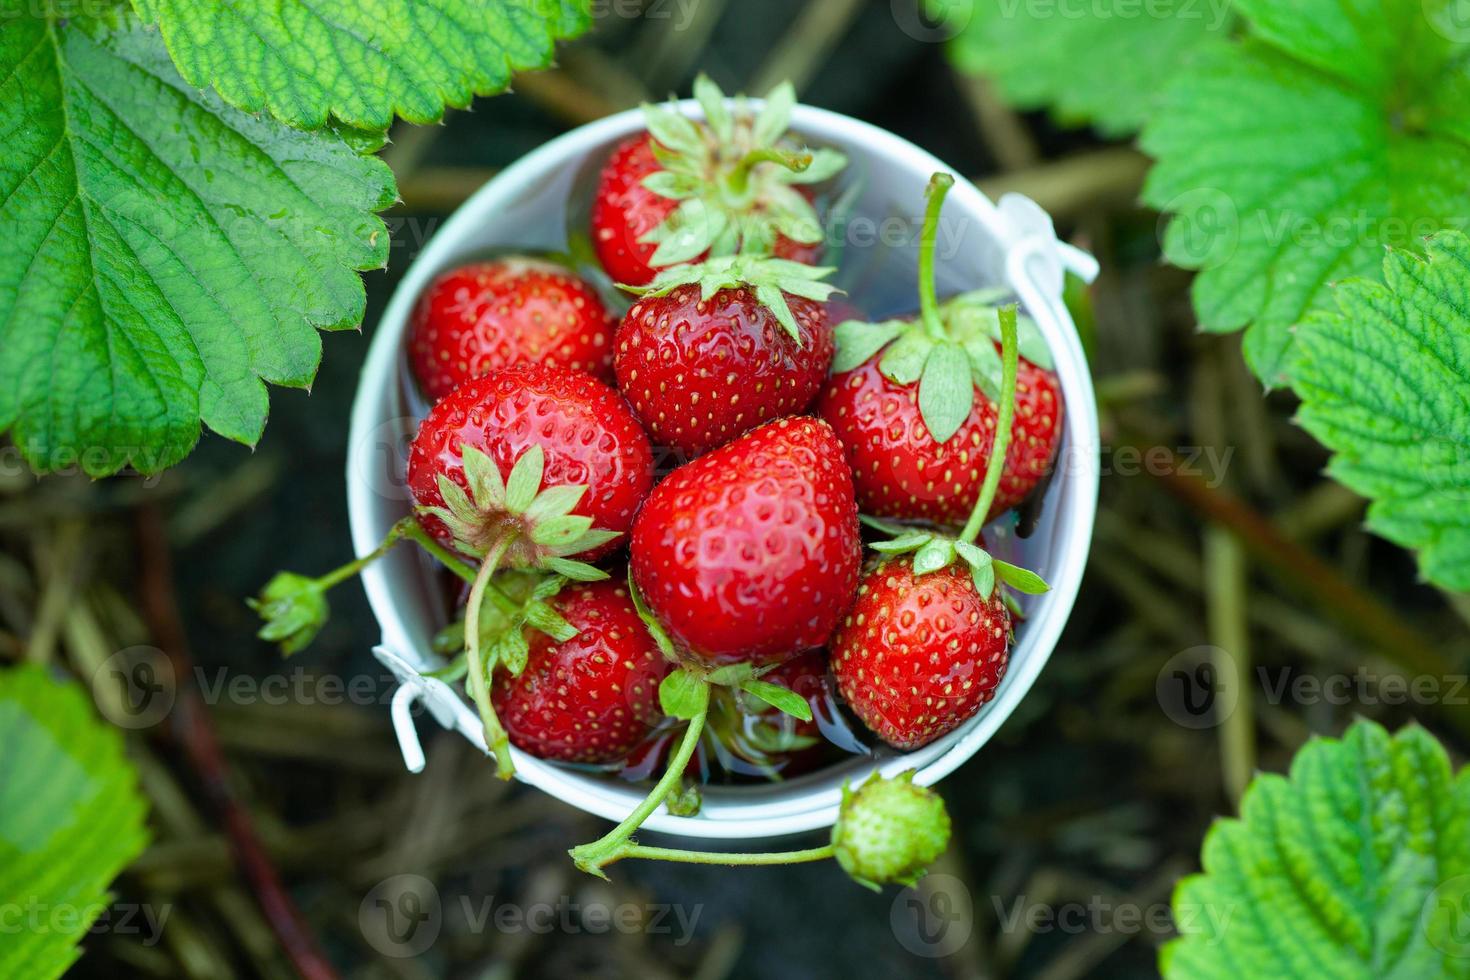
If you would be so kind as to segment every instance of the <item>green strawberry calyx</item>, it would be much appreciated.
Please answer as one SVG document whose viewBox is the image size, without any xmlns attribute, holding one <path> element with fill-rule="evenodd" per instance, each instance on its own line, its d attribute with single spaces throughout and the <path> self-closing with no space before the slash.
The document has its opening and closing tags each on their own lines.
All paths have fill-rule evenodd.
<svg viewBox="0 0 1470 980">
<path fill-rule="evenodd" d="M 438 477 L 438 486 L 444 505 L 419 508 L 442 521 L 453 536 L 455 548 L 466 555 L 483 560 L 497 545 L 506 548 L 500 565 L 511 568 L 541 568 L 581 582 L 607 578 L 606 572 L 571 558 L 617 538 L 621 533 L 593 528 L 593 519 L 572 512 L 588 491 L 587 485 L 554 485 L 541 489 L 545 460 L 543 447 L 535 444 L 524 452 L 504 477 L 487 454 L 465 443 L 460 449 L 468 491 L 442 473 Z"/>
<path fill-rule="evenodd" d="M 556 609 L 553 600 L 570 581 L 566 576 L 512 571 L 499 574 L 485 589 L 485 605 L 479 617 L 480 645 L 483 652 L 483 670 L 491 676 L 499 668 L 516 677 L 522 673 L 528 661 L 531 631 L 543 633 L 557 643 L 569 642 L 580 633 Z M 437 678 L 449 682 L 463 678 L 468 672 L 466 649 L 466 619 L 459 619 L 437 633 L 433 642 L 434 650 L 452 659 L 447 666 L 431 673 Z M 473 582 L 473 573 L 467 580 Z"/>
<path fill-rule="evenodd" d="M 796 101 L 794 87 L 786 81 L 771 91 L 757 114 L 742 95 L 729 100 L 712 80 L 701 73 L 694 85 L 694 95 L 705 116 L 703 122 L 688 118 L 672 106 L 643 105 L 652 150 L 661 168 L 643 179 L 644 188 L 679 203 L 662 222 L 639 240 L 657 246 L 649 262 L 656 268 L 690 261 L 701 255 L 771 254 L 780 235 L 801 244 L 816 245 L 824 239 L 821 221 L 811 202 L 796 187 L 826 181 L 846 167 L 847 156 L 829 147 L 809 151 L 795 145 L 786 135 Z"/>
<path fill-rule="evenodd" d="M 887 539 L 874 542 L 869 547 L 885 557 L 911 555 L 914 574 L 920 577 L 962 561 L 970 570 L 974 587 L 982 598 L 990 598 L 999 582 L 1025 594 L 1041 594 L 1049 591 L 1049 585 L 1037 574 L 1027 569 L 995 558 L 987 551 L 975 543 L 922 528 L 893 524 L 863 515 L 861 519 L 869 526 L 891 536 Z"/>
<path fill-rule="evenodd" d="M 941 304 L 936 299 L 934 259 L 943 200 L 955 181 L 949 174 L 935 173 L 926 190 L 927 205 L 920 243 L 919 276 L 920 316 L 916 319 L 893 319 L 876 322 L 851 320 L 838 324 L 834 332 L 836 351 L 831 373 L 850 372 L 882 352 L 878 367 L 885 378 L 898 385 L 919 384 L 919 408 L 926 427 L 938 444 L 950 440 L 971 414 L 977 391 L 994 403 L 1000 400 L 1002 365 L 996 346 L 1001 340 L 1000 305 L 1008 293 L 1000 289 L 982 289 L 961 294 Z M 1039 367 L 1053 369 L 1053 357 L 1034 319 L 1016 315 L 1020 355 Z"/>
<path fill-rule="evenodd" d="M 760 256 L 729 255 L 711 258 L 701 263 L 681 265 L 661 270 L 645 287 L 619 284 L 620 288 L 642 297 L 667 295 L 680 287 L 699 285 L 702 301 L 707 301 L 723 289 L 750 289 L 761 305 L 768 309 L 799 347 L 802 343 L 799 327 L 786 299 L 789 294 L 822 303 L 843 290 L 822 280 L 836 270 L 831 267 L 814 267 L 790 260 Z"/>
</svg>

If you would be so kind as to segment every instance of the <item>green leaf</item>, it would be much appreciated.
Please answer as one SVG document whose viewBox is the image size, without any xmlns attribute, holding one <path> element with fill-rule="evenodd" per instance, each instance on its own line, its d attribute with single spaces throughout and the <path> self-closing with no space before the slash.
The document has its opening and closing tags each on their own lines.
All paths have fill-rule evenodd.
<svg viewBox="0 0 1470 980">
<path fill-rule="evenodd" d="M 529 658 L 529 642 L 522 628 L 516 627 L 503 634 L 490 649 L 484 667 L 488 684 L 492 682 L 492 676 L 496 665 L 502 667 L 513 676 L 518 676 L 523 672 Z"/>
<path fill-rule="evenodd" d="M 973 0 L 928 0 L 929 10 L 959 32 L 947 48 L 953 63 L 964 72 L 992 77 L 1006 100 L 1023 109 L 1049 108 L 1065 124 L 1093 124 L 1104 136 L 1128 136 L 1145 122 L 1164 84 L 1186 70 L 1198 51 L 1228 37 L 1233 21 L 1224 0 L 1139 5 L 1127 10 L 1116 4 L 1029 3 L 1018 0 L 979 3 Z"/>
<path fill-rule="evenodd" d="M 1427 261 L 1403 252 L 1391 252 L 1383 264 L 1386 285 L 1358 280 L 1337 289 L 1338 311 L 1315 314 L 1299 329 L 1291 382 L 1302 401 L 1297 420 L 1334 453 L 1327 472 L 1348 487 L 1371 500 L 1366 522 L 1371 530 L 1403 546 L 1418 549 L 1422 576 L 1448 589 L 1470 590 L 1470 238 L 1455 231 L 1430 240 Z"/>
<path fill-rule="evenodd" d="M 322 354 L 318 329 L 354 328 L 364 316 L 365 290 L 355 271 L 384 265 L 390 239 L 374 211 L 387 206 L 397 193 L 386 164 L 360 154 L 361 140 L 330 131 L 308 134 L 238 111 L 181 80 L 157 36 L 126 15 L 108 23 L 86 16 L 52 20 L 37 14 L 49 5 L 0 0 L 0 134 L 0 200 L 7 237 L 0 253 L 0 423 L 37 470 L 79 467 L 97 477 L 129 465 L 153 473 L 180 461 L 198 440 L 201 422 L 222 436 L 254 445 L 269 413 L 265 382 L 306 388 Z"/>
<path fill-rule="evenodd" d="M 1422 729 L 1410 726 L 1392 737 L 1375 722 L 1357 721 L 1341 740 L 1314 738 L 1296 754 L 1288 779 L 1272 773 L 1257 776 L 1243 797 L 1240 818 L 1217 821 L 1203 842 L 1203 872 L 1180 881 L 1173 898 L 1174 919 L 1182 936 L 1162 948 L 1159 967 L 1168 980 L 1232 977 L 1319 978 L 1470 978 L 1467 894 L 1470 886 L 1470 775 L 1454 776 L 1444 749 Z"/>
<path fill-rule="evenodd" d="M 914 575 L 928 574 L 945 567 L 953 561 L 955 556 L 955 542 L 949 538 L 935 537 L 916 552 L 913 561 Z"/>
<path fill-rule="evenodd" d="M 1027 569 L 994 558 L 992 562 L 995 573 L 1005 584 L 1016 590 L 1025 594 L 1043 594 L 1051 588 L 1039 575 Z"/>
<path fill-rule="evenodd" d="M 957 344 L 947 342 L 934 345 L 926 360 L 920 382 L 918 403 L 922 417 L 931 435 L 937 443 L 944 443 L 957 432 L 971 412 L 975 398 L 975 392 L 969 355 Z"/>
<path fill-rule="evenodd" d="M 1470 35 L 1436 29 L 1432 19 L 1452 9 L 1456 0 L 1310 0 L 1289 4 L 1240 0 L 1237 5 L 1251 23 L 1246 38 L 1202 53 L 1193 70 L 1175 79 L 1141 141 L 1158 160 L 1143 192 L 1146 203 L 1175 215 L 1164 236 L 1165 257 L 1179 266 L 1201 270 L 1194 284 L 1194 306 L 1203 329 L 1222 332 L 1248 328 L 1243 347 L 1254 372 L 1269 385 L 1282 384 L 1291 361 L 1292 329 L 1310 310 L 1327 308 L 1331 283 L 1352 276 L 1377 276 L 1385 246 L 1412 247 L 1434 230 L 1463 226 L 1470 211 L 1470 128 L 1464 109 L 1470 98 Z"/>
<path fill-rule="evenodd" d="M 728 142 L 734 135 L 734 120 L 731 114 L 724 94 L 718 86 L 707 74 L 700 72 L 693 85 L 693 95 L 704 111 L 706 119 L 717 139 Z"/>
<path fill-rule="evenodd" d="M 252 113 L 265 108 L 288 125 L 317 128 L 331 116 L 363 129 L 387 129 L 395 113 L 414 123 L 438 121 L 446 106 L 467 107 L 475 95 L 497 94 L 510 84 L 512 72 L 549 66 L 556 40 L 576 36 L 591 26 L 590 0 L 363 0 L 326 4 L 303 0 L 256 0 L 228 3 L 185 0 L 132 0 L 143 19 L 158 26 L 181 73 L 194 87 L 214 86 L 227 102 Z"/>
<path fill-rule="evenodd" d="M 836 351 L 831 368 L 833 375 L 853 370 L 866 362 L 896 338 L 915 325 L 910 321 L 890 320 L 876 323 L 848 320 L 837 325 L 834 330 L 834 339 Z"/>
<path fill-rule="evenodd" d="M 563 617 L 549 604 L 543 601 L 529 603 L 525 611 L 526 623 L 532 627 L 560 642 L 566 642 L 576 637 L 580 631 Z"/>
<path fill-rule="evenodd" d="M 470 496 L 479 512 L 504 510 L 506 497 L 505 485 L 497 467 L 488 455 L 475 447 L 466 443 L 461 445 L 461 457 Z M 438 480 L 442 489 L 446 477 L 440 473 Z"/>
<path fill-rule="evenodd" d="M 880 372 L 894 384 L 907 385 L 919 380 L 931 351 L 937 343 L 921 330 L 914 330 L 902 335 L 889 346 L 879 363 Z"/>
<path fill-rule="evenodd" d="M 804 697 L 785 687 L 769 682 L 754 679 L 746 681 L 740 685 L 741 689 L 782 712 L 803 721 L 812 721 L 812 714 L 810 706 Z"/>
<path fill-rule="evenodd" d="M 933 538 L 933 534 L 922 532 L 914 532 L 901 535 L 892 539 L 873 542 L 870 546 L 873 550 L 883 554 L 901 554 L 916 550 L 931 542 Z"/>
<path fill-rule="evenodd" d="M 659 693 L 660 706 L 667 716 L 689 721 L 705 709 L 709 697 L 709 685 L 702 677 L 688 670 L 677 669 L 670 672 L 660 684 Z"/>
<path fill-rule="evenodd" d="M 79 955 L 77 946 L 111 898 L 107 885 L 146 846 L 145 803 L 119 733 L 96 718 L 89 698 L 75 683 L 57 683 L 41 667 L 27 666 L 0 671 L 0 732 L 4 739 L 6 759 L 0 781 L 0 909 L 6 910 L 5 937 L 0 943 L 0 976 L 44 980 L 60 977 Z M 36 915 L 46 928 L 24 927 Z"/>
<path fill-rule="evenodd" d="M 506 509 L 513 514 L 523 514 L 532 504 L 540 490 L 544 472 L 544 451 L 540 444 L 534 444 L 517 459 L 506 481 Z"/>
<path fill-rule="evenodd" d="M 546 520 L 569 515 L 585 495 L 588 488 L 586 485 L 557 485 L 541 491 L 522 516 L 528 521 Z"/>
<path fill-rule="evenodd" d="M 962 294 L 943 303 L 940 308 L 940 316 L 948 328 L 952 338 L 968 348 L 972 345 L 977 349 L 983 349 L 985 339 L 989 339 L 992 354 L 1001 339 L 999 319 L 1000 304 L 1007 294 L 1005 290 L 985 289 Z M 1053 371 L 1055 366 L 1050 350 L 1036 322 L 1029 316 L 1017 315 L 1017 337 L 1019 354 L 1035 365 Z"/>
<path fill-rule="evenodd" d="M 648 630 L 665 660 L 672 663 L 678 660 L 677 653 L 670 636 L 663 626 L 652 613 L 634 580 L 631 565 L 628 570 L 627 583 L 631 600 L 640 619 Z"/>
<path fill-rule="evenodd" d="M 608 573 L 589 564 L 560 557 L 550 557 L 543 561 L 544 568 L 575 581 L 587 582 L 604 580 L 609 577 Z"/>
</svg>

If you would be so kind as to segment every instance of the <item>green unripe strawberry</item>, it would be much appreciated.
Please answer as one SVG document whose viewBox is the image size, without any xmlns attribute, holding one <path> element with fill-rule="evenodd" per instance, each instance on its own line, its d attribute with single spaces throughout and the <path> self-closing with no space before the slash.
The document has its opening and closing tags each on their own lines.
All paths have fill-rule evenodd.
<svg viewBox="0 0 1470 980">
<path fill-rule="evenodd" d="M 833 829 L 832 844 L 837 862 L 856 881 L 875 890 L 883 883 L 913 884 L 947 848 L 952 824 L 940 796 L 932 790 L 913 784 L 915 770 L 908 770 L 889 780 L 875 773 L 855 791 L 845 785 L 838 819 Z"/>
</svg>

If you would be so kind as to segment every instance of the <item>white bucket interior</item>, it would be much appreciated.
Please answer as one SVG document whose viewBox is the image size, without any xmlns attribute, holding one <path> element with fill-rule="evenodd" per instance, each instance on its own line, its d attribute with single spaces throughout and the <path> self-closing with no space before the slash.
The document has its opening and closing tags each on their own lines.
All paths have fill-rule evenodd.
<svg viewBox="0 0 1470 980">
<path fill-rule="evenodd" d="M 991 703 L 959 730 L 915 752 L 857 757 L 830 769 L 763 786 L 705 786 L 701 813 L 686 819 L 658 811 L 645 828 L 688 837 L 756 840 L 831 826 L 844 780 L 858 781 L 876 767 L 889 774 L 916 767 L 924 785 L 940 780 L 976 752 L 1018 705 L 1050 656 L 1073 605 L 1089 550 L 1098 486 L 1098 424 L 1091 381 L 1076 331 L 1059 297 L 1064 266 L 1090 278 L 1097 270 L 1089 257 L 1056 242 L 1049 220 L 1028 200 L 1013 197 L 995 205 L 959 175 L 947 199 L 936 258 L 940 295 L 1001 285 L 1017 294 L 1051 346 L 1067 409 L 1061 454 L 1034 533 L 1025 539 L 987 533 L 987 542 L 999 556 L 1036 570 L 1053 586 L 1047 595 L 1027 599 L 1009 668 Z M 425 406 L 409 385 L 402 355 L 404 329 L 416 298 L 434 276 L 468 258 L 494 249 L 565 251 L 568 227 L 584 215 L 588 182 L 618 141 L 642 129 L 642 115 L 635 109 L 578 129 L 544 145 L 498 175 L 457 211 L 411 265 L 376 328 L 352 412 L 347 475 L 350 524 L 356 553 L 367 553 L 412 505 L 403 477 L 408 445 Z M 792 130 L 814 145 L 837 146 L 854 161 L 843 182 L 852 219 L 840 231 L 845 251 L 837 281 L 860 310 L 878 317 L 913 309 L 919 223 L 927 178 L 944 164 L 897 136 L 845 116 L 809 107 L 796 107 Z M 425 557 L 405 546 L 367 569 L 362 579 L 382 632 L 381 656 L 407 683 L 409 695 L 426 696 L 436 718 L 483 746 L 474 709 L 436 682 L 421 682 L 416 673 L 443 665 L 429 643 L 443 623 L 442 604 Z M 642 799 L 643 787 L 558 766 L 514 750 L 518 776 L 567 803 L 611 819 L 621 819 Z M 412 723 L 403 697 L 394 718 L 408 759 L 413 760 Z"/>
</svg>

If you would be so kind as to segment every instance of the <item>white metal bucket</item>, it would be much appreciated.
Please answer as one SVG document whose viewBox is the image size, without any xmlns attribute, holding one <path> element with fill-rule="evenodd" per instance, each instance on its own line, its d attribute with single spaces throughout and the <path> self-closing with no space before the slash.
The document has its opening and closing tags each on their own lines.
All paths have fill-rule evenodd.
<svg viewBox="0 0 1470 980">
<path fill-rule="evenodd" d="M 945 206 L 937 257 L 940 295 L 987 286 L 1007 286 L 1021 301 L 1051 347 L 1067 408 L 1061 453 L 1036 530 L 1025 540 L 987 537 L 1001 555 L 1034 569 L 1051 584 L 1051 592 L 1027 601 L 1008 670 L 991 703 L 952 734 L 914 752 L 855 757 L 838 766 L 771 785 L 705 787 L 700 814 L 690 818 L 657 811 L 645 828 L 686 837 L 753 841 L 828 827 L 835 821 L 843 781 L 862 779 L 875 768 L 889 775 L 915 767 L 918 782 L 930 785 L 951 772 L 983 746 L 1026 694 L 1056 645 L 1079 588 L 1090 545 L 1099 478 L 1097 413 L 1086 359 L 1061 295 L 1064 269 L 1091 280 L 1098 270 L 1093 258 L 1057 240 L 1049 217 L 1029 199 L 1011 194 L 994 204 L 959 174 Z M 568 223 L 585 214 L 586 187 L 617 142 L 643 129 L 642 113 L 633 109 L 579 128 L 538 148 L 488 182 L 456 212 L 411 265 L 376 328 L 352 411 L 347 478 L 351 532 L 356 553 L 367 553 L 411 506 L 403 475 L 407 445 L 425 408 L 408 383 L 403 354 L 404 331 L 415 300 L 435 275 L 490 248 L 565 249 Z M 953 171 L 933 156 L 889 132 L 833 112 L 799 105 L 792 116 L 792 131 L 812 145 L 831 145 L 849 154 L 850 219 L 840 231 L 847 255 L 837 280 L 861 303 L 876 296 L 915 295 L 917 234 L 926 183 L 935 170 Z M 443 622 L 426 558 L 403 546 L 364 571 L 362 579 L 383 635 L 375 654 L 400 679 L 391 714 L 407 766 L 417 772 L 424 764 L 410 708 L 421 700 L 436 720 L 484 748 L 477 712 L 457 691 L 420 673 L 442 665 L 429 643 Z M 568 804 L 619 821 L 642 799 L 644 787 L 563 767 L 512 749 L 518 777 Z M 696 118 L 700 109 L 690 100 L 680 108 Z M 872 316 L 897 312 L 867 307 Z"/>
</svg>

